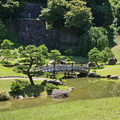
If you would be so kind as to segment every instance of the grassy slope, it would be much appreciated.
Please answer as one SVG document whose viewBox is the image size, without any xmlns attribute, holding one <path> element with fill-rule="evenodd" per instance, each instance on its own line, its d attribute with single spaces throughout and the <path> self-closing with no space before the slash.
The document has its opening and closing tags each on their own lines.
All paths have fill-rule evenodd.
<svg viewBox="0 0 120 120">
<path fill-rule="evenodd" d="M 115 43 L 118 44 L 112 48 L 113 53 L 114 53 L 116 58 L 117 58 L 118 61 L 120 61 L 120 35 L 117 35 L 115 39 Z"/>
<path fill-rule="evenodd" d="M 98 70 L 97 69 L 97 74 L 99 74 L 103 76 L 110 75 L 116 75 L 120 77 L 120 65 L 111 65 L 111 67 L 109 66 L 108 68 L 107 65 L 104 69 Z"/>
<path fill-rule="evenodd" d="M 116 46 L 112 48 L 113 53 L 114 53 L 116 58 L 117 58 L 118 61 L 120 61 L 120 44 L 118 45 L 116 45 Z"/>
<path fill-rule="evenodd" d="M 25 109 L 21 110 L 14 111 L 2 112 L 0 114 L 0 119 L 3 120 L 39 120 L 119 120 L 120 116 L 120 109 L 119 111 L 120 105 L 120 98 L 105 98 L 103 99 L 85 100 L 76 101 L 68 103 L 64 103 L 51 105 L 38 107 Z"/>
<path fill-rule="evenodd" d="M 66 103 L 57 104 L 39 107 L 24 109 L 15 111 L 1 112 L 0 113 L 0 120 L 22 120 L 20 119 L 29 120 L 27 119 L 34 120 L 118 120 L 120 117 L 120 109 L 119 111 L 120 105 L 120 98 L 118 97 L 116 98 L 107 98 L 101 99 L 83 100 Z M 116 68 L 109 69 L 98 71 L 97 72 L 98 74 L 105 75 L 111 74 L 120 76 L 119 70 L 120 72 L 120 67 L 116 67 Z M 119 45 L 118 45 L 113 48 L 112 49 L 115 54 L 115 57 L 119 60 L 120 60 L 119 53 Z M 8 81 L 0 80 L 0 84 L 6 84 L 6 89 L 4 86 L 0 89 L 8 90 L 11 81 Z M 7 74 L 7 75 L 10 74 L 11 76 L 11 73 L 14 74 L 6 71 L 9 69 L 3 68 L 2 69 L 0 65 L 0 76 Z M 4 73 L 3 71 L 5 70 L 6 72 Z M 113 65 L 112 67 L 114 67 Z M 2 72 L 2 75 L 1 74 Z"/>
<path fill-rule="evenodd" d="M 5 66 L 0 65 L 0 76 L 26 76 L 24 74 L 20 73 L 18 73 L 14 72 L 11 68 L 3 67 Z"/>
</svg>

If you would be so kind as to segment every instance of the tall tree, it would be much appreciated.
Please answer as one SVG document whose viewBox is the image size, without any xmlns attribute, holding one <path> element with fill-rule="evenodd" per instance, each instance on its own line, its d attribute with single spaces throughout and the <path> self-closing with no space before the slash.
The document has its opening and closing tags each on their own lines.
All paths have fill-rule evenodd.
<svg viewBox="0 0 120 120">
<path fill-rule="evenodd" d="M 101 51 L 102 57 L 102 62 L 104 62 L 104 63 L 108 61 L 110 59 L 114 57 L 114 55 L 110 48 L 108 47 L 105 48 L 105 49 Z"/>
<path fill-rule="evenodd" d="M 4 24 L 0 19 L 0 42 L 2 42 L 2 41 L 6 35 L 7 33 L 7 29 L 6 29 Z"/>
<path fill-rule="evenodd" d="M 44 65 L 45 63 L 45 57 L 43 53 L 46 51 L 43 52 L 43 46 L 39 46 L 37 47 L 34 45 L 29 45 L 24 48 L 25 47 L 19 47 L 19 52 L 21 60 L 19 61 L 20 65 L 16 67 L 15 71 L 20 72 L 27 75 L 30 81 L 31 85 L 34 85 L 34 81 L 33 80 L 32 75 L 36 73 L 36 71 L 34 71 L 36 65 Z"/>
<path fill-rule="evenodd" d="M 49 0 L 47 4 L 47 8 L 45 8 L 41 11 L 42 15 L 41 13 L 40 18 L 44 18 L 48 23 L 49 24 L 56 28 L 56 27 L 60 27 L 64 26 L 64 16 L 67 9 L 67 4 L 66 0 Z"/>
<path fill-rule="evenodd" d="M 88 57 L 90 62 L 94 62 L 99 68 L 98 62 L 100 62 L 102 60 L 101 57 L 100 51 L 96 48 L 94 46 L 94 48 L 89 51 L 91 52 L 88 52 Z"/>
<path fill-rule="evenodd" d="M 73 1 L 69 1 L 68 5 L 67 5 L 69 9 L 65 15 L 65 26 L 69 28 L 78 28 L 81 32 L 86 30 L 87 29 L 92 25 L 92 19 L 93 19 L 92 15 L 91 8 L 89 8 L 86 6 L 86 2 L 85 2 L 78 0 L 71 0 Z"/>
<path fill-rule="evenodd" d="M 1 0 L 0 3 L 0 18 L 2 19 L 6 19 L 11 18 L 14 13 L 15 11 L 16 13 L 16 11 L 19 7 L 19 2 L 15 0 Z"/>
<path fill-rule="evenodd" d="M 59 62 L 62 58 L 61 54 L 59 50 L 53 49 L 55 50 L 51 50 L 49 54 L 49 57 L 53 60 L 55 61 L 53 62 Z"/>
<path fill-rule="evenodd" d="M 109 46 L 109 43 L 106 29 L 105 29 L 101 27 L 91 27 L 80 39 L 79 45 L 80 53 L 86 56 L 88 52 L 89 51 L 93 48 L 96 47 L 99 51 L 100 49 L 100 51 L 104 49 L 104 48 Z"/>
<path fill-rule="evenodd" d="M 1 44 L 1 48 L 4 49 L 11 49 L 11 47 L 15 44 L 13 43 L 9 40 L 8 39 L 4 39 L 2 43 Z"/>
</svg>

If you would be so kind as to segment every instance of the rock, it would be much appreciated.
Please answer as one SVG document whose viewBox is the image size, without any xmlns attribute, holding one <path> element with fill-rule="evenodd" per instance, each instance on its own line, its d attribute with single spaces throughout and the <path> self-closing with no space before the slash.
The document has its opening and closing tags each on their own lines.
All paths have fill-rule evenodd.
<svg viewBox="0 0 120 120">
<path fill-rule="evenodd" d="M 20 65 L 17 61 L 14 65 L 15 66 L 19 66 Z"/>
<path fill-rule="evenodd" d="M 119 77 L 117 76 L 110 76 L 111 79 L 119 79 Z"/>
<path fill-rule="evenodd" d="M 101 75 L 97 74 L 96 73 L 95 77 L 100 78 L 101 78 Z"/>
<path fill-rule="evenodd" d="M 88 72 L 88 77 L 95 77 L 97 75 L 93 72 L 89 73 Z"/>
<path fill-rule="evenodd" d="M 51 83 L 55 85 L 66 85 L 64 83 L 59 80 L 53 79 L 51 80 L 44 80 L 42 84 L 45 85 L 47 83 Z"/>
<path fill-rule="evenodd" d="M 65 98 L 69 96 L 68 92 L 64 90 L 53 90 L 51 96 L 53 98 Z"/>
<path fill-rule="evenodd" d="M 69 91 L 76 89 L 74 88 L 76 87 L 73 87 L 69 88 Z"/>
<path fill-rule="evenodd" d="M 108 62 L 109 65 L 115 65 L 117 61 L 117 59 L 115 58 L 111 58 Z"/>
<path fill-rule="evenodd" d="M 86 65 L 89 67 L 95 67 L 96 66 L 95 63 L 91 63 L 91 62 Z"/>
<path fill-rule="evenodd" d="M 101 76 L 101 78 L 106 78 L 108 76 Z"/>
<path fill-rule="evenodd" d="M 107 75 L 107 78 L 110 78 L 111 76 L 112 75 Z"/>
<path fill-rule="evenodd" d="M 4 92 L 2 93 L 0 93 L 0 101 L 4 101 L 9 100 L 12 98 L 9 96 Z"/>
<path fill-rule="evenodd" d="M 16 97 L 15 95 L 15 99 L 20 99 L 21 100 L 25 98 L 21 95 L 17 95 Z"/>
</svg>

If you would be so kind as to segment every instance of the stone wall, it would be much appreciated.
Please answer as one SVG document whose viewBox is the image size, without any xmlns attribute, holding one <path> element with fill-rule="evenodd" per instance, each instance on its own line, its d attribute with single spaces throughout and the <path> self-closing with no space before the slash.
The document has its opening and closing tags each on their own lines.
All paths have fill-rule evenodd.
<svg viewBox="0 0 120 120">
<path fill-rule="evenodd" d="M 56 37 L 58 33 L 58 31 L 56 30 L 46 30 L 45 21 L 41 20 L 42 21 L 36 20 L 27 20 L 23 19 L 22 21 L 21 19 L 21 23 L 19 32 L 19 36 L 21 43 L 23 43 L 27 45 L 29 44 L 33 44 L 38 46 L 39 45 L 44 44 L 48 46 L 48 47 L 52 49 L 52 47 L 56 46 L 57 48 L 58 40 Z"/>
<path fill-rule="evenodd" d="M 25 7 L 25 9 L 20 15 L 21 18 L 38 18 L 39 15 L 42 9 L 43 8 L 47 6 L 44 4 L 39 4 L 31 3 L 27 3 Z"/>
<path fill-rule="evenodd" d="M 24 18 L 21 18 L 19 34 L 20 41 L 26 45 L 33 44 L 38 46 L 39 45 L 44 44 L 50 49 L 57 49 L 62 50 L 69 49 L 73 49 L 74 52 L 77 48 L 77 44 L 78 38 L 71 32 L 66 29 L 65 28 L 60 30 L 54 29 L 46 29 L 46 24 L 44 20 L 38 20 L 27 18 L 25 18 L 29 12 L 31 13 L 31 17 L 33 17 L 33 18 L 38 17 L 38 15 L 36 11 L 39 11 L 41 7 L 35 4 L 29 3 L 26 7 L 26 9 L 22 14 Z M 32 11 L 35 7 L 36 5 L 36 10 L 34 11 Z M 29 6 L 31 9 L 31 11 L 28 10 Z M 33 12 L 35 15 L 34 17 L 32 15 Z"/>
</svg>

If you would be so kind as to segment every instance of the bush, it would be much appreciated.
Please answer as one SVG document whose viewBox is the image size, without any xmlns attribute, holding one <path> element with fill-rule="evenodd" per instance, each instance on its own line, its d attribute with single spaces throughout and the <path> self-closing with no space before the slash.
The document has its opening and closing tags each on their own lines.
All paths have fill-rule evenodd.
<svg viewBox="0 0 120 120">
<path fill-rule="evenodd" d="M 0 101 L 10 100 L 11 98 L 4 92 L 2 93 L 0 93 Z"/>
<path fill-rule="evenodd" d="M 45 89 L 48 90 L 60 89 L 59 88 L 59 87 L 51 83 L 46 83 Z"/>
<path fill-rule="evenodd" d="M 67 80 L 63 79 L 63 76 L 59 76 L 58 78 L 57 76 L 57 79 L 64 83 L 66 83 L 66 81 Z"/>
<path fill-rule="evenodd" d="M 29 86 L 29 82 L 25 81 L 17 80 L 16 79 L 14 83 L 13 81 L 10 89 L 13 91 L 22 91 L 22 89 L 26 87 L 28 84 Z"/>
<path fill-rule="evenodd" d="M 42 85 L 30 85 L 26 86 L 23 90 L 23 91 L 25 94 L 26 95 L 29 97 L 33 96 L 36 97 L 40 95 L 40 93 L 44 91 L 44 86 Z"/>
</svg>

